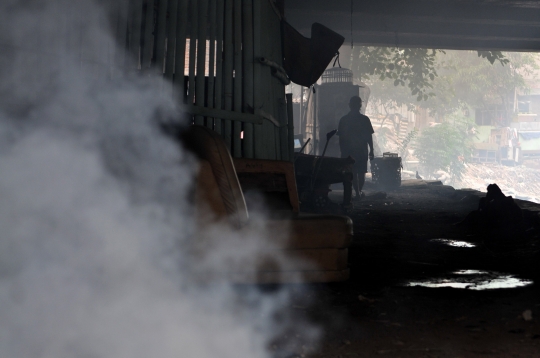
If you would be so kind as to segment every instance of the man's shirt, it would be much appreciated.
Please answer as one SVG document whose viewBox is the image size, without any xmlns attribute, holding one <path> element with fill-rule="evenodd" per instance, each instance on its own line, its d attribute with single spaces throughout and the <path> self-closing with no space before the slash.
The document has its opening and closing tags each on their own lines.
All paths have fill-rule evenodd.
<svg viewBox="0 0 540 358">
<path fill-rule="evenodd" d="M 374 132 L 369 117 L 366 116 L 358 112 L 350 112 L 339 120 L 338 130 L 339 140 L 342 157 L 350 155 L 354 157 L 365 156 L 367 157 L 368 151 L 368 142 Z"/>
</svg>

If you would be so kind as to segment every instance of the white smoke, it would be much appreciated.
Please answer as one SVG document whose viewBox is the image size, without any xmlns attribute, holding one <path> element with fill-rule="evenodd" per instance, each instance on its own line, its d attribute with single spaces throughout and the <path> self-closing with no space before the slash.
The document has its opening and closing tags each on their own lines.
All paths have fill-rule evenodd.
<svg viewBox="0 0 540 358">
<path fill-rule="evenodd" d="M 110 63 L 102 60 L 115 51 L 114 42 L 103 19 L 107 17 L 104 9 L 91 1 L 25 1 L 7 0 L 0 3 L 0 269 L 0 357 L 267 357 L 269 343 L 289 327 L 290 321 L 282 317 L 290 296 L 286 290 L 263 295 L 255 288 L 244 288 L 240 296 L 237 288 L 223 282 L 207 285 L 194 285 L 186 271 L 197 261 L 187 255 L 187 244 L 194 240 L 194 222 L 188 202 L 195 167 L 194 160 L 158 128 L 155 118 L 176 116 L 175 103 L 160 93 L 167 84 L 156 78 L 119 78 Z M 239 233 L 221 227 L 213 231 L 219 243 L 200 266 L 215 269 L 238 255 L 250 257 L 263 247 L 266 251 L 271 244 L 241 244 L 264 242 L 264 235 L 249 229 Z M 315 330 L 307 327 L 306 336 L 310 339 L 315 336 Z M 278 265 L 286 265 L 287 260 L 277 255 Z M 263 230 L 256 220 L 253 229 Z M 82 47 L 73 46 L 73 36 Z"/>
</svg>

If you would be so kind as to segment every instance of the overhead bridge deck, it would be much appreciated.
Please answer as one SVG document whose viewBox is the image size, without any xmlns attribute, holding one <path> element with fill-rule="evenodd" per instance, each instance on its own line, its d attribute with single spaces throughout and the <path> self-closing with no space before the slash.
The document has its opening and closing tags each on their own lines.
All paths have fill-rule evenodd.
<svg viewBox="0 0 540 358">
<path fill-rule="evenodd" d="M 352 41 L 358 45 L 436 48 L 468 50 L 540 51 L 540 1 L 487 0 L 416 0 L 412 1 L 394 0 L 285 0 L 285 14 L 287 21 L 304 35 L 309 37 L 312 22 L 319 22 L 344 36 L 346 45 Z"/>
</svg>

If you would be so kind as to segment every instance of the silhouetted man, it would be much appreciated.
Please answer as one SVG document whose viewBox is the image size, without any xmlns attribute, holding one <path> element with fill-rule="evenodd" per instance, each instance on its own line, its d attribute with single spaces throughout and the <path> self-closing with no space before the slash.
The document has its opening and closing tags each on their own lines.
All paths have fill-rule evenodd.
<svg viewBox="0 0 540 358">
<path fill-rule="evenodd" d="M 373 149 L 373 144 L 372 135 L 374 131 L 369 118 L 360 113 L 362 103 L 361 98 L 357 96 L 352 96 L 349 103 L 350 112 L 340 119 L 338 129 L 339 141 L 341 152 L 341 157 L 344 158 L 351 156 L 356 160 L 353 169 L 353 185 L 356 195 L 357 201 L 363 194 L 361 191 L 365 182 L 365 175 L 367 172 L 367 164 L 368 156 L 370 160 L 374 158 Z"/>
</svg>

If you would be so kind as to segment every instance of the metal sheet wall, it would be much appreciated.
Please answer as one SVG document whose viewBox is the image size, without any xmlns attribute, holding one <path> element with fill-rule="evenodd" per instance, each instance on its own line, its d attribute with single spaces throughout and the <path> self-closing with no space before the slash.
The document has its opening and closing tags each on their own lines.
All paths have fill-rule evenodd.
<svg viewBox="0 0 540 358">
<path fill-rule="evenodd" d="M 193 123 L 207 126 L 220 133 L 225 140 L 233 156 L 238 157 L 290 160 L 290 143 L 285 91 L 285 84 L 272 74 L 275 69 L 261 63 L 260 58 L 264 58 L 280 66 L 282 62 L 281 41 L 281 18 L 272 0 L 129 0 L 128 10 L 129 20 L 126 24 L 119 8 L 118 23 L 118 37 L 122 39 L 123 33 L 120 29 L 127 26 L 129 33 L 127 47 L 131 65 L 136 62 L 138 71 L 150 68 L 162 73 L 172 83 L 172 91 L 163 91 L 177 97 L 184 105 L 185 111 L 192 115 Z"/>
<path fill-rule="evenodd" d="M 106 11 L 87 14 L 82 7 L 64 0 L 51 0 L 51 4 L 56 2 L 70 18 L 60 37 L 65 38 L 60 42 L 72 53 L 77 53 L 81 72 L 93 78 L 114 79 L 119 76 L 163 76 L 166 80 L 162 89 L 163 96 L 170 96 L 181 103 L 184 111 L 190 116 L 193 123 L 204 125 L 218 132 L 225 140 L 234 157 L 290 160 L 290 143 L 285 91 L 285 84 L 275 76 L 276 67 L 282 65 L 281 34 L 281 17 L 272 0 L 121 0 L 103 4 Z M 48 45 L 38 32 L 35 38 L 37 46 L 29 46 L 31 50 L 16 50 L 25 53 L 21 57 L 30 67 L 54 57 L 55 49 Z M 96 45 L 90 34 L 83 36 L 82 25 L 90 22 L 113 34 Z M 262 64 L 261 58 L 268 60 L 274 65 Z"/>
</svg>

